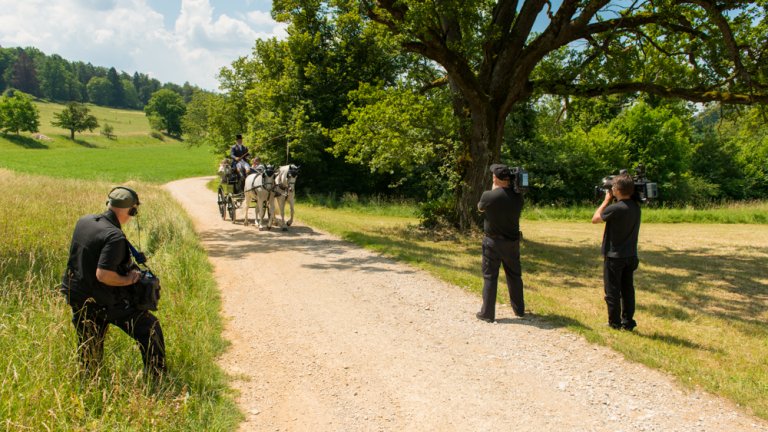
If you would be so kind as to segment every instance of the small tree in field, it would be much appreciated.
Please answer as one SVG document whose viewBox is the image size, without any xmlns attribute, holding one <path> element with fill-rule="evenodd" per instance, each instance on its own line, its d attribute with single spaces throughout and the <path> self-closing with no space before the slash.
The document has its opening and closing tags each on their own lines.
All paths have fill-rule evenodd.
<svg viewBox="0 0 768 432">
<path fill-rule="evenodd" d="M 55 120 L 51 121 L 51 125 L 70 130 L 70 138 L 74 141 L 75 132 L 81 132 L 86 130 L 92 131 L 99 126 L 98 122 L 95 116 L 89 114 L 89 109 L 83 104 L 74 102 L 70 102 L 62 112 L 58 113 L 54 113 Z"/>
<path fill-rule="evenodd" d="M 21 131 L 37 132 L 39 127 L 39 112 L 32 102 L 31 98 L 23 92 L 16 91 L 11 95 L 6 95 L 0 98 L 0 129 L 4 132 L 12 132 L 17 134 Z"/>
</svg>

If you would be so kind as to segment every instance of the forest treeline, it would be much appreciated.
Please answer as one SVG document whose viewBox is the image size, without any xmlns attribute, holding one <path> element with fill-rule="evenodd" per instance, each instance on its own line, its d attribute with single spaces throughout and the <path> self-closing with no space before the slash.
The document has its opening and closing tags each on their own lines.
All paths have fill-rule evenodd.
<svg viewBox="0 0 768 432">
<path fill-rule="evenodd" d="M 188 102 L 194 92 L 201 89 L 186 82 L 182 85 L 171 83 L 163 83 L 143 73 L 135 72 L 131 75 L 123 71 L 118 72 L 114 67 L 95 66 L 81 61 L 69 61 L 56 54 L 47 55 L 35 47 L 0 47 L 0 93 L 10 89 L 15 89 L 38 98 L 59 102 L 88 102 L 96 105 L 132 109 L 142 109 L 148 104 L 153 94 L 161 89 L 169 89 L 180 95 Z"/>
</svg>

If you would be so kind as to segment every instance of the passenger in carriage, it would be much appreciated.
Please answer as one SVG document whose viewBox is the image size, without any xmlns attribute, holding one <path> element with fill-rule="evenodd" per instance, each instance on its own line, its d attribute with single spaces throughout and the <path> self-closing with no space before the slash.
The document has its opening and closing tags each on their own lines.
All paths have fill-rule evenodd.
<svg viewBox="0 0 768 432">
<path fill-rule="evenodd" d="M 263 174 L 265 170 L 265 167 L 261 162 L 260 158 L 257 156 L 251 160 L 251 164 L 250 168 L 248 172 L 248 175 L 253 174 Z"/>
</svg>

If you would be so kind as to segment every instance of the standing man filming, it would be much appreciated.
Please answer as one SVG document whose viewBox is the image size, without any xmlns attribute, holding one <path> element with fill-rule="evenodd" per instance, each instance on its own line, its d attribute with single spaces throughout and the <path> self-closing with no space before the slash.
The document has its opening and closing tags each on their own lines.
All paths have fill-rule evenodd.
<svg viewBox="0 0 768 432">
<path fill-rule="evenodd" d="M 158 319 L 148 311 L 138 309 L 133 303 L 132 287 L 143 275 L 133 264 L 128 242 L 121 227 L 138 214 L 139 198 L 135 191 L 126 187 L 118 186 L 108 193 L 108 209 L 102 214 L 88 215 L 79 219 L 74 229 L 66 270 L 63 277 L 61 290 L 73 312 L 72 322 L 77 332 L 81 364 L 87 374 L 93 375 L 99 368 L 103 355 L 103 345 L 109 324 L 115 325 L 138 342 L 143 362 L 145 373 L 156 380 L 165 370 L 165 348 L 162 330 Z"/>
<path fill-rule="evenodd" d="M 493 185 L 491 190 L 483 192 L 477 208 L 485 214 L 484 229 L 484 237 L 482 243 L 482 269 L 484 281 L 482 309 L 475 315 L 479 320 L 494 323 L 499 269 L 502 264 L 505 271 L 511 306 L 515 315 L 522 318 L 525 314 L 525 309 L 520 259 L 520 238 L 519 221 L 523 203 L 523 195 L 511 187 L 511 170 L 504 164 L 492 164 L 489 169 L 493 174 Z"/>
<path fill-rule="evenodd" d="M 633 281 L 633 274 L 639 263 L 637 252 L 637 247 L 641 215 L 639 204 L 632 198 L 635 188 L 634 180 L 627 174 L 621 174 L 613 177 L 611 189 L 606 191 L 605 198 L 592 217 L 592 224 L 606 222 L 601 249 L 604 260 L 604 283 L 605 299 L 608 311 L 608 325 L 615 329 L 633 330 L 637 324 L 634 319 L 635 305 L 635 293 Z M 615 196 L 616 202 L 612 203 Z"/>
</svg>

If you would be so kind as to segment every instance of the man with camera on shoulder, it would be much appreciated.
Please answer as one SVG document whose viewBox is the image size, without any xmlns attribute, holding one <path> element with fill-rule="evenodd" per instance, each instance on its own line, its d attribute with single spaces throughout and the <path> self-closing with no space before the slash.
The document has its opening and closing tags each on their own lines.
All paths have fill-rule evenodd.
<svg viewBox="0 0 768 432">
<path fill-rule="evenodd" d="M 605 198 L 592 217 L 592 224 L 606 222 L 602 243 L 601 251 L 604 258 L 604 283 L 605 299 L 608 311 L 608 324 L 611 328 L 632 331 L 637 325 L 634 319 L 635 307 L 635 295 L 633 275 L 639 264 L 637 249 L 639 230 L 641 218 L 641 210 L 638 202 L 632 198 L 635 193 L 635 181 L 629 174 L 623 173 L 612 178 L 610 189 L 605 189 Z"/>
<path fill-rule="evenodd" d="M 513 182 L 513 172 L 504 164 L 494 164 L 489 167 L 493 177 L 493 185 L 491 191 L 484 191 L 478 204 L 478 210 L 484 213 L 484 235 L 482 243 L 483 303 L 481 309 L 476 315 L 478 319 L 487 322 L 494 322 L 499 270 L 502 265 L 505 271 L 511 306 L 515 315 L 522 318 L 525 314 L 525 309 L 520 259 L 520 238 L 519 221 L 523 204 L 523 198 L 520 186 Z M 527 188 L 527 173 L 524 181 Z"/>
<path fill-rule="evenodd" d="M 135 191 L 126 187 L 118 186 L 111 190 L 108 196 L 108 208 L 104 213 L 84 216 L 77 221 L 70 246 L 67 267 L 63 277 L 61 290 L 73 312 L 72 322 L 78 337 L 78 352 L 85 372 L 92 375 L 98 371 L 103 355 L 103 345 L 109 324 L 115 325 L 138 342 L 146 374 L 157 380 L 165 370 L 165 348 L 162 330 L 157 317 L 135 303 L 134 285 L 142 279 L 142 274 L 132 261 L 129 243 L 121 227 L 138 214 L 139 198 Z"/>
</svg>

